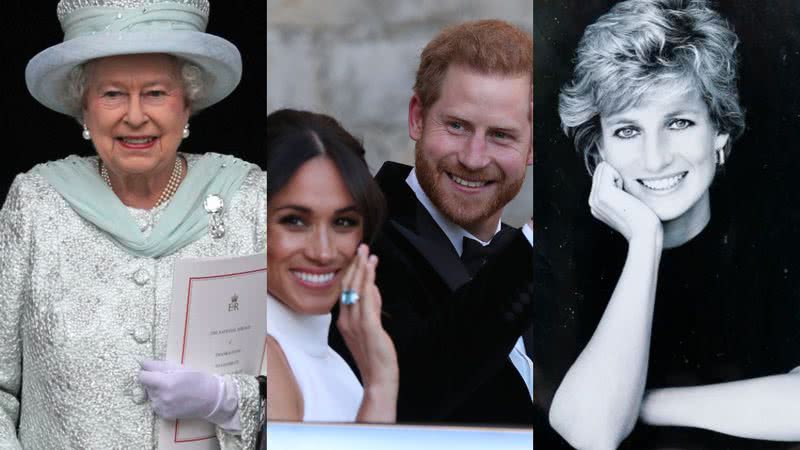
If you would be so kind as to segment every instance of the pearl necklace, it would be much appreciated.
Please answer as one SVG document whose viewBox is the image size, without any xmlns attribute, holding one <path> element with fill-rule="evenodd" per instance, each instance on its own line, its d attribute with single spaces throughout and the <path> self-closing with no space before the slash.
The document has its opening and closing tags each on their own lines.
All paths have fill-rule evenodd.
<svg viewBox="0 0 800 450">
<path fill-rule="evenodd" d="M 182 179 L 183 169 L 180 157 L 176 157 L 172 172 L 167 184 L 153 208 L 157 208 L 168 201 L 175 193 Z M 105 164 L 104 165 L 101 160 L 100 165 L 101 176 L 107 185 L 113 190 L 108 170 Z"/>
</svg>

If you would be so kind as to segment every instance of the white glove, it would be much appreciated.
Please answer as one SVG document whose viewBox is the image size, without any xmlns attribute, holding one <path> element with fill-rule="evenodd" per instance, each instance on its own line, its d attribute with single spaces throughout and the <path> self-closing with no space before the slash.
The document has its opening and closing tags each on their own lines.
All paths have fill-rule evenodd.
<svg viewBox="0 0 800 450">
<path fill-rule="evenodd" d="M 239 401 L 238 388 L 231 378 L 190 369 L 172 362 L 156 360 L 145 360 L 137 378 L 146 391 L 154 412 L 160 417 L 166 419 L 204 419 L 230 431 L 235 431 L 241 428 L 238 409 Z"/>
</svg>

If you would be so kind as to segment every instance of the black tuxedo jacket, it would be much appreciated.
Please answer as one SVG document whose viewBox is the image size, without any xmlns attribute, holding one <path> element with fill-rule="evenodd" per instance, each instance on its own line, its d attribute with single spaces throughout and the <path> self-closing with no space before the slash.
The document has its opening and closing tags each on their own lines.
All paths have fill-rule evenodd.
<svg viewBox="0 0 800 450">
<path fill-rule="evenodd" d="M 472 279 L 448 238 L 421 204 L 405 181 L 411 167 L 387 161 L 376 177 L 387 199 L 390 215 L 371 249 L 379 258 L 376 282 L 383 298 L 383 325 L 392 338 L 397 351 L 400 374 L 398 422 L 444 422 L 504 424 L 532 426 L 533 406 L 525 384 L 508 356 L 520 336 L 526 337 L 526 349 L 530 355 L 533 348 L 532 329 L 533 251 L 521 230 L 509 230 L 513 235 L 499 253 L 492 257 Z M 331 329 L 331 346 L 357 370 L 335 325 Z"/>
</svg>

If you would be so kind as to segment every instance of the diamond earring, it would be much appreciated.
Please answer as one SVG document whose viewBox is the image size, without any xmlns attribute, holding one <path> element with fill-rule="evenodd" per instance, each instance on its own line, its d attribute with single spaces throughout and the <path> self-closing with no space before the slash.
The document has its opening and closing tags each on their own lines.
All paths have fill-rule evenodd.
<svg viewBox="0 0 800 450">
<path fill-rule="evenodd" d="M 91 138 L 91 134 L 86 124 L 83 124 L 83 127 L 82 136 L 84 140 L 90 140 Z"/>
<path fill-rule="evenodd" d="M 725 163 L 725 154 L 724 147 L 716 150 L 717 164 L 722 167 Z"/>
<path fill-rule="evenodd" d="M 182 136 L 184 139 L 188 138 L 190 134 L 189 127 L 189 123 L 187 122 L 184 127 L 182 132 Z"/>
</svg>

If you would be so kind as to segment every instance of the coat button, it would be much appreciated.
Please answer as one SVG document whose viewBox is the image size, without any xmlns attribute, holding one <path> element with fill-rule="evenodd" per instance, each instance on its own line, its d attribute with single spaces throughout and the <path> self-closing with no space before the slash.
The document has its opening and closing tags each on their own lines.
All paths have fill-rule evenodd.
<svg viewBox="0 0 800 450">
<path fill-rule="evenodd" d="M 141 268 L 133 274 L 133 278 L 134 282 L 140 286 L 144 286 L 148 283 L 150 279 L 150 274 L 145 268 Z"/>
<path fill-rule="evenodd" d="M 133 337 L 136 342 L 141 344 L 149 341 L 151 334 L 150 327 L 146 325 L 141 325 L 136 327 L 133 331 Z"/>
<path fill-rule="evenodd" d="M 131 387 L 130 394 L 132 400 L 134 404 L 143 404 L 147 399 L 146 391 L 140 385 L 136 385 Z"/>
</svg>

